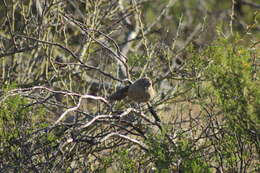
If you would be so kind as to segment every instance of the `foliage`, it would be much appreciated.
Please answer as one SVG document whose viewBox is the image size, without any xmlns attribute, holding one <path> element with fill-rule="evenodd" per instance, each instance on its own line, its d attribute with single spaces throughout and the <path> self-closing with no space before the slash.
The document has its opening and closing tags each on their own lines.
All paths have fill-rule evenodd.
<svg viewBox="0 0 260 173">
<path fill-rule="evenodd" d="M 159 172 L 259 172 L 260 144 L 259 134 L 260 124 L 259 53 L 259 1 L 232 1 L 170 0 L 154 1 L 150 0 L 130 1 L 118 0 L 86 1 L 28 0 L 9 1 L 5 0 L 0 2 L 0 152 L 0 172 Z M 151 78 L 158 95 L 149 103 L 154 107 L 153 111 L 144 104 L 135 104 L 127 99 L 111 103 L 107 96 L 134 80 L 145 76 Z M 154 122 L 150 114 L 155 112 L 160 116 L 161 122 Z"/>
</svg>

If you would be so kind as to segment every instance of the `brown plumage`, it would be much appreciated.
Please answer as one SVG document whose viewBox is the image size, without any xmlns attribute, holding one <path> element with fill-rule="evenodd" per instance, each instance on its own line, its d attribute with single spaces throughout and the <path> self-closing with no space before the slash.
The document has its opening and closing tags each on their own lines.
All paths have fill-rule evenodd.
<svg viewBox="0 0 260 173">
<path fill-rule="evenodd" d="M 128 89 L 127 96 L 132 100 L 139 103 L 143 102 L 147 102 L 152 99 L 155 95 L 155 92 L 153 88 L 151 80 L 148 78 L 142 78 L 136 81 L 131 85 L 130 85 Z"/>
<path fill-rule="evenodd" d="M 119 89 L 114 93 L 109 96 L 108 99 L 112 101 L 118 101 L 124 99 L 127 95 L 129 86 L 125 86 L 125 87 Z"/>
<path fill-rule="evenodd" d="M 156 113 L 148 102 L 155 96 L 155 91 L 153 88 L 151 80 L 148 78 L 143 78 L 139 79 L 132 84 L 128 86 L 122 88 L 118 90 L 107 98 L 112 101 L 113 101 L 125 99 L 128 96 L 129 99 L 135 102 L 140 103 L 147 102 L 148 104 L 149 109 L 151 113 L 154 117 L 156 121 L 160 122 L 160 120 Z"/>
<path fill-rule="evenodd" d="M 155 92 L 152 86 L 152 83 L 150 79 L 148 78 L 141 78 L 130 85 L 122 88 L 118 90 L 114 93 L 108 97 L 108 99 L 114 101 L 121 100 L 127 97 L 127 95 L 129 99 L 138 103 L 144 102 L 148 102 L 150 100 L 155 96 Z"/>
</svg>

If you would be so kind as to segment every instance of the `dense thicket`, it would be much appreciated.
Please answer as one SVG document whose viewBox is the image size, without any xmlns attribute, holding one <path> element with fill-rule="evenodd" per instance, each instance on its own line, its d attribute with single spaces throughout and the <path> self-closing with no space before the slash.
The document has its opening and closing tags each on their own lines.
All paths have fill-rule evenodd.
<svg viewBox="0 0 260 173">
<path fill-rule="evenodd" d="M 260 3 L 256 0 L 94 0 L 15 0 L 1 0 L 0 5 L 0 156 L 0 172 L 214 172 L 259 172 L 260 142 L 260 84 L 259 76 L 260 34 L 259 15 Z M 157 93 L 151 103 L 153 111 L 145 104 L 137 104 L 128 99 L 113 102 L 107 98 L 115 91 L 140 77 L 150 77 Z M 161 119 L 160 123 L 154 121 L 150 113 L 156 113 Z"/>
</svg>

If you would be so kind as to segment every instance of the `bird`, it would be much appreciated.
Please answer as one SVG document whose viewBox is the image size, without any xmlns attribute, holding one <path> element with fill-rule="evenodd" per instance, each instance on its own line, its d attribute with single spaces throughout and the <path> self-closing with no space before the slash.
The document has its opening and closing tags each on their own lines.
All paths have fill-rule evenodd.
<svg viewBox="0 0 260 173">
<path fill-rule="evenodd" d="M 138 103 L 141 103 L 150 101 L 155 95 L 155 90 L 153 88 L 151 80 L 148 78 L 141 78 L 130 85 L 127 92 L 127 96 L 128 96 L 130 100 L 132 100 Z"/>
<path fill-rule="evenodd" d="M 156 113 L 152 107 L 149 102 L 155 95 L 155 91 L 153 87 L 151 79 L 147 77 L 145 77 L 137 80 L 133 83 L 122 88 L 121 88 L 114 93 L 108 97 L 109 100 L 114 101 L 122 100 L 126 98 L 127 97 L 131 100 L 137 103 L 147 103 L 148 105 L 148 107 L 152 115 L 154 116 L 155 120 L 160 122 L 160 120 Z"/>
<path fill-rule="evenodd" d="M 155 96 L 155 92 L 153 88 L 151 80 L 149 78 L 145 77 L 146 78 L 141 78 L 137 80 L 133 83 L 124 87 L 119 89 L 108 97 L 108 100 L 115 101 L 117 101 L 125 99 L 127 97 L 131 100 L 138 103 L 148 102 L 149 101 Z"/>
</svg>

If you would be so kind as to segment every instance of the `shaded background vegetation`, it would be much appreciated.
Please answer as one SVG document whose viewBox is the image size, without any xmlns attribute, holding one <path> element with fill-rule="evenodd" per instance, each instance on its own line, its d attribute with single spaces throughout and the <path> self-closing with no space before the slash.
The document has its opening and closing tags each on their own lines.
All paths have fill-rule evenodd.
<svg viewBox="0 0 260 173">
<path fill-rule="evenodd" d="M 54 0 L 0 0 L 0 7 L 0 136 L 0 172 L 154 172 L 259 172 L 259 144 L 260 96 L 259 79 L 260 3 L 256 0 L 131 0 L 88 0 L 84 1 Z M 122 86 L 127 85 L 126 79 L 133 81 L 144 76 L 151 78 L 158 93 L 151 103 L 162 120 L 161 124 L 155 123 L 146 105 L 136 105 L 127 100 L 111 102 L 105 98 Z"/>
</svg>

